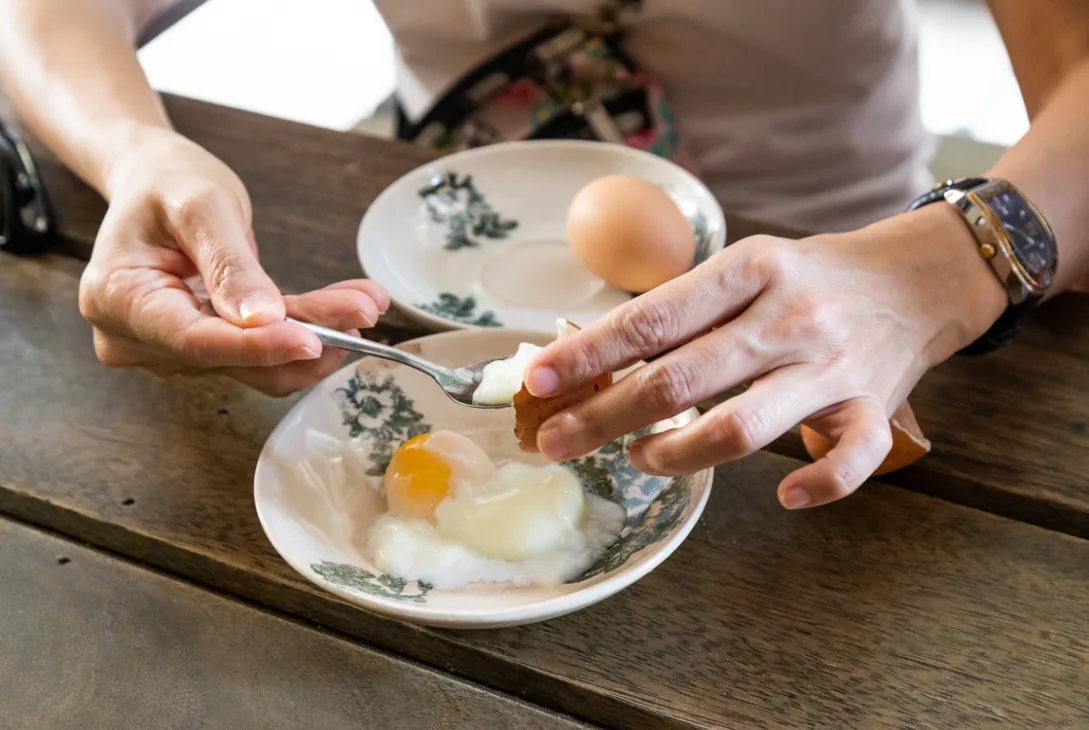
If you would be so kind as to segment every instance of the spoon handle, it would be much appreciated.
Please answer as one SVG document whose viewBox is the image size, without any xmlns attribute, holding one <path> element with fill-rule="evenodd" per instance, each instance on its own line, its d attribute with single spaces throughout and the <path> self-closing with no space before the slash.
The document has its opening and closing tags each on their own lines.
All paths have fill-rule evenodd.
<svg viewBox="0 0 1089 730">
<path fill-rule="evenodd" d="M 303 326 L 315 334 L 323 345 L 339 349 L 357 352 L 400 363 L 421 371 L 436 378 L 448 375 L 447 369 L 411 354 L 383 344 L 350 335 L 318 325 L 300 321 L 287 317 L 286 321 Z"/>
</svg>

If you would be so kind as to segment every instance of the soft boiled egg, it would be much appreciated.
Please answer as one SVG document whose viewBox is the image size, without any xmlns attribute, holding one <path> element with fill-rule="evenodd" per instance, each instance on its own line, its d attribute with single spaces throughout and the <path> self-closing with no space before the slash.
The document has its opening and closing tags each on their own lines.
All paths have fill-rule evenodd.
<svg viewBox="0 0 1089 730">
<path fill-rule="evenodd" d="M 471 439 L 451 431 L 437 431 L 408 441 L 395 452 L 384 478 L 388 511 L 370 527 L 368 542 L 376 566 L 392 576 L 406 580 L 420 580 L 442 588 L 457 588 L 473 582 L 507 582 L 517 585 L 537 584 L 554 585 L 571 579 L 589 568 L 622 531 L 627 512 L 619 505 L 584 491 L 573 471 L 557 464 L 532 464 L 510 461 L 497 465 Z"/>
</svg>

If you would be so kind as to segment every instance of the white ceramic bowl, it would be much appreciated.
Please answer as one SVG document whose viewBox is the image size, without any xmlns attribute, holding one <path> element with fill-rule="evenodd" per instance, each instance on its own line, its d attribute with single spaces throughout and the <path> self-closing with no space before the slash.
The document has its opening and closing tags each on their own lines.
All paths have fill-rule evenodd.
<svg viewBox="0 0 1089 730">
<path fill-rule="evenodd" d="M 284 418 L 267 440 L 255 472 L 255 500 L 262 527 L 277 551 L 295 570 L 325 590 L 371 610 L 421 624 L 457 628 L 484 628 L 525 624 L 569 613 L 597 602 L 632 584 L 666 559 L 692 530 L 707 502 L 712 478 L 711 470 L 683 478 L 646 477 L 631 466 L 626 452 L 635 435 L 619 440 L 574 465 L 588 488 L 625 506 L 629 519 L 618 541 L 582 577 L 555 587 L 477 583 L 458 590 L 435 589 L 383 575 L 367 557 L 367 530 L 374 517 L 384 510 L 384 499 L 367 474 L 380 474 L 395 448 L 410 437 L 429 430 L 452 429 L 470 437 L 493 455 L 516 454 L 512 410 L 480 410 L 453 404 L 428 377 L 399 365 L 369 357 L 342 369 L 311 390 Z M 511 353 L 522 340 L 544 345 L 552 338 L 532 333 L 483 329 L 431 335 L 402 346 L 438 363 L 457 365 Z M 688 422 L 697 416 L 694 410 L 653 428 L 660 430 Z"/>
<path fill-rule="evenodd" d="M 566 242 L 565 221 L 571 200 L 584 185 L 603 175 L 617 173 L 639 176 L 658 185 L 668 192 L 694 227 L 697 253 L 693 266 L 725 246 L 726 225 L 721 207 L 698 179 L 674 163 L 642 151 L 620 145 L 585 141 L 544 140 L 499 144 L 455 153 L 409 172 L 386 189 L 367 210 L 358 233 L 358 253 L 365 272 L 388 290 L 395 306 L 425 326 L 438 330 L 477 327 L 503 327 L 551 334 L 558 317 L 587 325 L 632 296 L 609 286 L 582 268 Z"/>
</svg>

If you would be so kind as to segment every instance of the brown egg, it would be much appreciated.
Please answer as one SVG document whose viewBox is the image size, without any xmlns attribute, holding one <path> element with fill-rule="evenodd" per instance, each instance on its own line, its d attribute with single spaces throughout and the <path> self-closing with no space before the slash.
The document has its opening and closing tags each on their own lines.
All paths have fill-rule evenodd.
<svg viewBox="0 0 1089 730">
<path fill-rule="evenodd" d="M 692 226 L 669 196 L 653 183 L 636 177 L 614 174 L 596 179 L 577 193 L 569 208 L 566 226 L 568 240 L 577 258 L 584 267 L 614 287 L 638 293 L 645 292 L 690 270 L 695 256 L 695 244 Z"/>
</svg>

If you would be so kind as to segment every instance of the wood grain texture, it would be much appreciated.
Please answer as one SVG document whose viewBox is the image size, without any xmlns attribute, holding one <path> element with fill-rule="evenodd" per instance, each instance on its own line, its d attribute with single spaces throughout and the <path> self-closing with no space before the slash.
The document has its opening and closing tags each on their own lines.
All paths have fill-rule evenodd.
<svg viewBox="0 0 1089 730">
<path fill-rule="evenodd" d="M 0 635 L 0 727 L 22 730 L 161 730 L 200 728 L 259 728 L 263 730 L 325 730 L 348 727 L 381 730 L 475 730 L 481 728 L 526 728 L 530 730 L 576 730 L 587 726 L 286 619 L 0 518 Z"/>
<path fill-rule="evenodd" d="M 264 438 L 289 406 L 217 378 L 158 380 L 142 373 L 104 370 L 92 357 L 89 335 L 73 304 L 79 263 L 62 257 L 0 261 L 0 377 L 8 386 L 0 390 L 0 510 L 195 580 L 325 625 L 379 646 L 581 719 L 616 728 L 963 728 L 1018 727 L 1079 728 L 1089 725 L 1089 543 L 875 483 L 836 507 L 787 514 L 774 502 L 775 483 L 798 462 L 764 453 L 719 470 L 710 506 L 692 535 L 670 560 L 638 584 L 601 604 L 563 619 L 523 628 L 475 633 L 427 630 L 384 619 L 327 596 L 287 568 L 261 533 L 252 502 L 252 472 Z"/>
<path fill-rule="evenodd" d="M 721 471 L 709 514 L 678 555 L 641 584 L 596 608 L 543 626 L 471 635 L 416 629 L 370 615 L 320 594 L 288 570 L 267 544 L 253 515 L 249 482 L 261 441 L 287 407 L 219 379 L 158 381 L 143 373 L 106 371 L 93 361 L 89 332 L 75 310 L 79 262 L 50 256 L 36 261 L 4 258 L 0 264 L 0 375 L 8 385 L 0 396 L 0 509 L 249 598 L 304 616 L 508 691 L 617 727 L 886 727 L 1085 726 L 1086 555 L 1085 543 L 874 485 L 842 507 L 786 516 L 773 504 L 773 483 L 795 463 L 763 454 Z M 929 375 L 913 398 L 921 423 L 937 445 L 931 458 L 893 477 L 906 486 L 1080 534 L 1087 534 L 1084 361 L 1087 353 L 1083 298 L 1052 304 L 1014 347 L 984 360 L 952 362 Z M 428 157 L 414 148 L 316 129 L 181 99 L 167 100 L 177 126 L 237 169 L 254 197 L 257 233 L 266 266 L 282 287 L 292 292 L 355 274 L 354 233 L 365 207 L 384 186 Z M 87 256 L 104 207 L 94 195 L 48 158 L 42 164 L 68 250 Z M 731 221 L 731 238 L 763 229 Z M 396 321 L 381 334 L 403 339 Z"/>
</svg>

